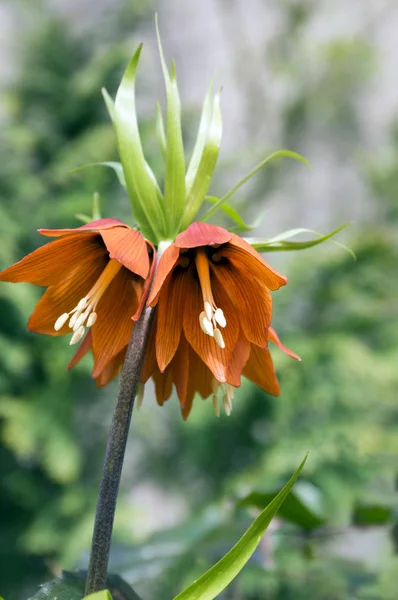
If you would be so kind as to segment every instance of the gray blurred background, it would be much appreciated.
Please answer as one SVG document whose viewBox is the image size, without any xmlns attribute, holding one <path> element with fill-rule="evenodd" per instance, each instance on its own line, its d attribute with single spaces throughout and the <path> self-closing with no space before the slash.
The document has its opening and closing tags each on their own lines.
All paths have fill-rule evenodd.
<svg viewBox="0 0 398 600">
<path fill-rule="evenodd" d="M 289 285 L 274 297 L 274 323 L 284 341 L 303 357 L 301 365 L 274 351 L 282 397 L 272 399 L 244 381 L 230 418 L 215 419 L 209 402 L 196 401 L 189 421 L 183 424 L 175 396 L 161 409 L 148 385 L 142 410 L 134 415 L 116 522 L 111 568 L 130 582 L 144 600 L 173 597 L 225 553 L 294 470 L 308 448 L 311 456 L 290 505 L 274 524 L 248 566 L 220 598 L 227 600 L 372 600 L 396 598 L 398 411 L 397 241 L 398 191 L 398 88 L 395 64 L 398 48 L 398 5 L 395 1 L 227 0 L 186 1 L 3 0 L 0 4 L 1 93 L 0 188 L 0 269 L 42 244 L 36 228 L 77 226 L 76 213 L 90 213 L 93 192 L 100 193 L 103 215 L 130 220 L 129 205 L 112 172 L 93 168 L 73 175 L 69 170 L 92 161 L 117 160 L 114 135 L 99 90 L 104 85 L 113 96 L 126 63 L 140 41 L 145 41 L 136 88 L 141 130 L 148 158 L 161 181 L 162 167 L 155 132 L 155 100 L 165 101 L 153 17 L 157 11 L 167 60 L 175 59 L 183 108 L 183 123 L 187 154 L 193 146 L 202 100 L 211 77 L 222 90 L 224 133 L 218 168 L 210 193 L 221 196 L 267 154 L 285 147 L 306 156 L 312 167 L 278 158 L 241 189 L 232 202 L 249 224 L 264 215 L 253 235 L 269 237 L 289 228 L 304 227 L 326 232 L 348 221 L 354 224 L 338 238 L 353 248 L 358 260 L 333 244 L 287 255 L 271 254 L 266 258 L 289 276 Z M 25 324 L 41 291 L 27 285 L 0 285 L 0 593 L 8 600 L 23 600 L 63 569 L 86 566 L 97 490 L 117 382 L 98 392 L 90 378 L 90 358 L 70 373 L 64 372 L 71 353 L 66 339 L 48 339 L 25 332 Z"/>
</svg>

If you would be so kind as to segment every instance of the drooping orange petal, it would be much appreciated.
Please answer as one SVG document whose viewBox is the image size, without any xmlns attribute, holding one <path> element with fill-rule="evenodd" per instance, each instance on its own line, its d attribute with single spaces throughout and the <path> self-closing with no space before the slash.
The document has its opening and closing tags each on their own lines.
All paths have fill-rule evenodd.
<svg viewBox="0 0 398 600">
<path fill-rule="evenodd" d="M 12 266 L 0 272 L 0 281 L 19 282 L 26 282 L 45 287 L 56 284 L 76 269 L 85 268 L 91 263 L 103 258 L 108 254 L 100 237 L 95 233 L 88 233 L 84 235 L 73 235 L 48 243 L 34 251 Z"/>
<path fill-rule="evenodd" d="M 121 369 L 124 362 L 127 349 L 126 347 L 110 360 L 106 365 L 102 371 L 96 378 L 96 384 L 98 388 L 105 387 L 112 379 L 118 375 Z"/>
<path fill-rule="evenodd" d="M 92 337 L 91 330 L 89 330 L 80 344 L 77 350 L 68 365 L 66 370 L 70 370 L 72 368 L 88 353 L 92 346 Z"/>
<path fill-rule="evenodd" d="M 232 234 L 231 240 L 227 247 L 221 249 L 225 254 L 225 256 L 229 256 L 239 258 L 244 268 L 248 270 L 248 272 L 254 271 L 256 266 L 256 262 L 260 264 L 267 269 L 262 269 L 257 276 L 261 278 L 270 290 L 277 290 L 282 286 L 287 284 L 287 277 L 283 276 L 270 266 L 256 250 L 247 242 L 239 236 Z M 257 261 L 253 263 L 253 258 Z"/>
<path fill-rule="evenodd" d="M 164 285 L 160 294 L 157 307 L 158 317 L 156 343 L 156 356 L 160 371 L 163 372 L 172 359 L 177 349 L 180 339 L 183 322 L 183 318 L 187 288 L 191 281 L 187 275 L 187 269 L 177 266 L 167 280 Z"/>
<path fill-rule="evenodd" d="M 220 245 L 230 241 L 233 235 L 219 226 L 211 225 L 201 222 L 194 222 L 185 231 L 177 235 L 174 245 L 179 248 L 194 248 L 202 246 L 209 246 Z"/>
<path fill-rule="evenodd" d="M 173 380 L 181 406 L 184 406 L 186 400 L 188 384 L 190 375 L 189 364 L 189 347 L 187 342 L 183 336 L 182 336 L 176 353 L 172 361 L 171 366 Z"/>
<path fill-rule="evenodd" d="M 253 278 L 247 270 L 238 271 L 229 263 L 222 263 L 216 264 L 212 263 L 211 268 L 219 283 L 219 287 L 223 287 L 228 295 L 233 305 L 233 310 L 245 335 L 246 339 L 262 348 L 266 348 L 268 341 L 268 328 L 271 322 L 272 314 L 272 300 L 270 292 L 266 286 L 260 284 L 257 279 Z M 222 304 L 217 305 L 223 308 Z M 228 324 L 228 318 L 226 314 L 227 322 Z"/>
<path fill-rule="evenodd" d="M 243 371 L 243 375 L 253 382 L 268 393 L 275 396 L 279 396 L 280 392 L 280 389 L 278 381 L 276 377 L 272 360 L 269 350 L 263 350 L 254 345 L 252 345 L 249 359 Z"/>
<path fill-rule="evenodd" d="M 250 354 L 250 344 L 242 334 L 241 332 L 234 349 L 230 360 L 228 366 L 227 378 L 227 382 L 231 385 L 235 387 L 239 387 L 241 382 L 241 376 L 244 368 L 249 358 Z"/>
<path fill-rule="evenodd" d="M 159 293 L 165 281 L 177 262 L 181 251 L 172 243 L 164 252 L 159 261 L 159 263 L 156 269 L 154 281 L 148 298 L 147 305 L 154 306 L 157 302 Z"/>
<path fill-rule="evenodd" d="M 123 227 L 112 227 L 110 228 L 101 230 L 100 233 L 111 258 L 115 258 L 124 266 L 132 272 L 138 275 L 144 279 L 148 276 L 150 265 L 148 253 L 148 248 L 144 238 L 140 232 L 136 230 Z"/>
<path fill-rule="evenodd" d="M 122 222 L 116 219 L 110 218 L 105 218 L 103 219 L 99 219 L 92 222 L 75 228 L 53 229 L 39 229 L 38 231 L 41 235 L 49 237 L 55 237 L 62 236 L 73 233 L 98 231 L 108 229 L 114 227 L 121 227 L 131 229 Z"/>
<path fill-rule="evenodd" d="M 56 336 L 71 333 L 67 323 L 58 331 L 54 331 L 54 325 L 59 316 L 66 312 L 70 312 L 77 304 L 89 291 L 100 275 L 105 267 L 107 259 L 103 256 L 95 261 L 88 260 L 79 262 L 76 269 L 58 283 L 49 287 L 37 304 L 28 322 L 27 326 L 28 330 L 38 333 Z"/>
<path fill-rule="evenodd" d="M 280 349 L 291 357 L 301 362 L 301 358 L 295 353 L 284 345 L 280 340 L 275 330 L 271 327 L 269 327 L 269 339 L 279 347 Z"/>
<path fill-rule="evenodd" d="M 157 309 L 153 309 L 156 311 L 153 320 L 150 331 L 146 348 L 144 358 L 143 364 L 141 369 L 140 380 L 142 383 L 146 383 L 153 373 L 158 367 L 156 360 L 156 342 L 157 320 Z"/>
<path fill-rule="evenodd" d="M 187 384 L 187 388 L 185 400 L 181 405 L 181 412 L 185 421 L 187 419 L 191 411 L 195 394 L 200 394 L 202 398 L 206 398 L 212 394 L 212 386 L 213 374 L 201 359 L 194 351 L 190 346 L 188 359 L 189 363 L 189 375 Z"/>
<path fill-rule="evenodd" d="M 170 396 L 172 392 L 172 374 L 170 366 L 164 373 L 161 373 L 157 370 L 154 372 L 153 377 L 155 384 L 155 388 L 156 398 L 159 405 L 162 406 L 164 403 Z"/>
<path fill-rule="evenodd" d="M 217 344 L 213 338 L 205 334 L 200 327 L 199 316 L 203 309 L 203 300 L 199 282 L 194 265 L 191 265 L 187 270 L 187 278 L 189 278 L 186 288 L 186 298 L 183 323 L 185 335 L 188 342 L 199 356 L 207 365 L 218 381 L 226 383 L 227 367 L 230 356 L 239 334 L 239 327 L 237 323 L 235 311 L 231 302 L 223 287 L 218 285 L 215 279 L 213 289 L 214 298 L 218 306 L 223 309 L 227 322 L 227 326 L 222 331 L 225 343 L 225 348 L 221 349 Z"/>
<path fill-rule="evenodd" d="M 131 336 L 133 325 L 132 317 L 139 303 L 132 282 L 134 275 L 127 269 L 121 268 L 102 296 L 96 310 L 98 315 L 96 323 L 92 326 L 92 335 L 94 362 L 93 378 L 97 378 L 107 363 L 127 345 Z"/>
<path fill-rule="evenodd" d="M 156 268 L 157 260 L 157 255 L 155 247 L 146 239 L 146 242 L 152 252 L 152 256 L 150 258 L 150 269 L 148 277 L 145 280 L 140 299 L 138 307 L 135 313 L 132 318 L 134 322 L 139 319 L 146 304 L 148 295 L 151 288 Z"/>
</svg>

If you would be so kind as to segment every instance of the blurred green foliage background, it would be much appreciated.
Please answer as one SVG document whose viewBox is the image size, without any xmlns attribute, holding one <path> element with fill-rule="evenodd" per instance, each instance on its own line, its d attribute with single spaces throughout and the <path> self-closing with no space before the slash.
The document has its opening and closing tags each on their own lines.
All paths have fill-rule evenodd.
<svg viewBox="0 0 398 600">
<path fill-rule="evenodd" d="M 188 423 L 182 423 L 176 399 L 159 409 L 149 388 L 142 411 L 135 412 L 117 516 L 111 568 L 125 577 L 145 600 L 170 598 L 223 555 L 297 466 L 308 448 L 311 456 L 293 496 L 245 570 L 220 598 L 224 600 L 385 600 L 396 598 L 398 437 L 398 228 L 398 119 L 391 118 L 383 145 L 375 153 L 365 145 L 366 120 L 358 116 L 358 97 L 365 96 L 380 66 L 378 50 L 368 29 L 315 42 L 314 63 L 302 65 L 312 33 L 307 28 L 317 10 L 313 2 L 286 0 L 277 5 L 282 24 L 267 43 L 267 88 L 283 87 L 279 129 L 266 140 L 255 140 L 258 153 L 263 157 L 271 144 L 305 153 L 310 141 L 326 146 L 331 163 L 340 161 L 360 179 L 364 199 L 355 210 L 360 219 L 343 240 L 354 249 L 358 261 L 333 244 L 285 257 L 272 255 L 268 258 L 289 276 L 289 285 L 275 297 L 275 325 L 284 342 L 303 357 L 301 365 L 274 351 L 283 394 L 273 399 L 244 381 L 230 418 L 215 419 L 210 404 L 198 400 Z M 112 172 L 95 168 L 71 175 L 72 168 L 95 161 L 116 159 L 115 138 L 99 91 L 103 85 L 114 94 L 124 66 L 141 34 L 153 29 L 153 5 L 120 1 L 84 32 L 50 4 L 18 4 L 21 43 L 12 77 L 3 88 L 3 118 L 0 151 L 0 269 L 7 266 L 41 244 L 36 228 L 77 226 L 76 213 L 90 213 L 93 192 L 100 192 L 104 215 L 129 220 L 129 205 Z M 91 380 L 89 358 L 71 373 L 64 371 L 71 353 L 66 341 L 26 333 L 25 322 L 41 292 L 36 287 L 0 285 L 0 593 L 8 600 L 24 600 L 62 569 L 86 566 L 96 497 L 116 383 L 98 392 Z M 332 212 L 310 183 L 317 172 L 317 152 L 313 152 L 306 190 L 293 188 L 301 166 L 287 163 L 271 165 L 236 203 L 248 217 L 261 213 L 269 198 L 282 198 L 264 217 L 266 234 L 278 234 L 275 223 L 286 222 L 285 214 L 298 214 L 306 205 L 309 222 L 288 225 L 313 227 L 321 218 L 331 229 L 357 205 L 332 178 L 327 180 L 329 195 L 338 194 L 338 208 Z M 250 106 L 249 130 L 266 118 L 273 120 L 270 105 L 262 105 L 258 91 L 264 73 L 239 70 Z M 253 163 L 253 146 L 224 153 L 215 185 L 228 189 L 236 182 L 236 169 Z M 159 171 L 153 112 L 145 105 L 141 127 L 151 165 Z M 187 104 L 185 134 L 188 143 L 194 136 L 199 106 Z M 151 62 L 140 70 L 141 97 L 153 92 Z"/>
</svg>

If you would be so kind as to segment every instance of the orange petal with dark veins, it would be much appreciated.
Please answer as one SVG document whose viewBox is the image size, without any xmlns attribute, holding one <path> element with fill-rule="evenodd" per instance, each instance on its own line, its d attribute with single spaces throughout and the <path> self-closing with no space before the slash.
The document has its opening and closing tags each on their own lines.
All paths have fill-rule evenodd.
<svg viewBox="0 0 398 600">
<path fill-rule="evenodd" d="M 46 244 L 31 253 L 15 264 L 0 272 L 0 281 L 17 282 L 26 282 L 45 287 L 53 285 L 65 279 L 74 271 L 87 269 L 90 264 L 102 259 L 104 260 L 107 255 L 106 249 L 100 237 L 95 233 L 88 233 L 84 235 L 72 235 Z M 84 278 L 80 281 L 80 285 L 85 286 Z"/>
<path fill-rule="evenodd" d="M 37 230 L 41 235 L 49 237 L 55 237 L 62 236 L 74 233 L 80 233 L 91 232 L 96 231 L 96 232 L 114 227 L 121 227 L 129 229 L 131 228 L 122 222 L 116 219 L 110 218 L 105 218 L 103 219 L 99 219 L 92 222 L 75 228 L 53 229 L 48 229 L 42 228 Z"/>
<path fill-rule="evenodd" d="M 228 366 L 227 378 L 227 382 L 231 385 L 235 387 L 239 387 L 241 383 L 241 376 L 244 368 L 249 358 L 250 354 L 250 344 L 243 335 L 241 332 L 234 349 L 230 360 Z"/>
<path fill-rule="evenodd" d="M 258 252 L 247 242 L 239 236 L 233 233 L 230 243 L 227 248 L 221 250 L 228 252 L 231 246 L 234 253 L 240 260 L 249 273 L 253 267 L 253 258 L 264 267 L 266 267 L 266 271 L 263 269 L 261 278 L 270 290 L 277 290 L 282 286 L 287 284 L 287 277 L 283 276 L 270 266 Z"/>
<path fill-rule="evenodd" d="M 170 273 L 177 263 L 181 251 L 172 243 L 164 252 L 160 259 L 156 270 L 153 284 L 148 298 L 147 305 L 154 306 L 157 302 L 159 293 L 165 281 Z"/>
<path fill-rule="evenodd" d="M 269 350 L 263 350 L 254 345 L 252 345 L 249 359 L 243 370 L 243 375 L 257 385 L 266 392 L 275 396 L 280 396 L 280 389 Z"/>
<path fill-rule="evenodd" d="M 140 232 L 136 230 L 120 227 L 114 227 L 99 231 L 102 237 L 110 257 L 115 259 L 132 272 L 138 275 L 144 279 L 148 276 L 150 264 L 147 245 L 144 238 Z"/>
<path fill-rule="evenodd" d="M 212 271 L 216 277 L 219 283 L 219 287 L 223 286 L 233 304 L 233 308 L 235 319 L 237 319 L 246 339 L 262 348 L 267 347 L 268 341 L 268 328 L 271 322 L 272 314 L 272 300 L 271 295 L 267 287 L 250 276 L 250 272 L 246 271 L 237 272 L 231 264 L 220 264 L 212 264 Z M 227 322 L 228 328 L 228 317 L 224 312 Z M 217 304 L 222 308 L 223 304 Z"/>
<path fill-rule="evenodd" d="M 121 268 L 104 293 L 99 302 L 96 310 L 98 317 L 92 328 L 92 335 L 94 362 L 93 378 L 97 378 L 104 368 L 106 364 L 128 344 L 133 328 L 133 322 L 131 318 L 138 306 L 138 300 L 131 281 L 135 276 L 127 269 Z"/>
<path fill-rule="evenodd" d="M 88 331 L 68 365 L 66 370 L 70 370 L 72 368 L 88 353 L 92 346 L 92 337 L 91 330 Z"/>
<path fill-rule="evenodd" d="M 269 339 L 280 348 L 280 349 L 291 357 L 301 362 L 301 358 L 295 353 L 284 345 L 280 340 L 275 330 L 271 327 L 269 327 Z"/>
<path fill-rule="evenodd" d="M 80 262 L 76 271 L 74 271 L 55 285 L 49 287 L 37 304 L 34 311 L 30 317 L 27 326 L 28 330 L 38 333 L 56 336 L 71 333 L 67 321 L 59 331 L 55 331 L 54 326 L 56 320 L 64 313 L 70 312 L 89 291 L 96 281 L 104 269 L 107 260 L 103 257 L 96 261 L 92 261 L 88 260 L 84 263 Z"/>
<path fill-rule="evenodd" d="M 174 245 L 179 248 L 196 248 L 202 246 L 209 246 L 220 245 L 228 242 L 232 239 L 232 234 L 219 226 L 211 225 L 201 222 L 194 222 L 184 231 L 177 235 Z"/>
</svg>

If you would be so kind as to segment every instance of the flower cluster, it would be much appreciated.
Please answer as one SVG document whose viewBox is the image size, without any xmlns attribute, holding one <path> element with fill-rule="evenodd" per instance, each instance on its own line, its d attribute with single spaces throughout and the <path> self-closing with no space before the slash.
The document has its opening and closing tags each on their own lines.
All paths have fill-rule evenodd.
<svg viewBox="0 0 398 600">
<path fill-rule="evenodd" d="M 104 386 L 118 374 L 123 363 L 134 325 L 145 305 L 156 307 L 140 379 L 144 384 L 151 376 L 155 383 L 157 401 L 161 405 L 170 397 L 174 383 L 184 418 L 189 414 L 195 394 L 199 393 L 203 398 L 212 397 L 215 412 L 219 415 L 219 398 L 229 415 L 234 391 L 244 375 L 270 394 L 279 395 L 279 388 L 268 347 L 269 339 L 293 356 L 281 343 L 271 327 L 272 305 L 270 290 L 276 290 L 287 283 L 286 278 L 277 272 L 242 238 L 219 227 L 196 222 L 178 235 L 161 256 L 156 270 L 150 268 L 156 261 L 156 249 L 139 232 L 114 219 L 102 219 L 75 229 L 40 230 L 40 234 L 57 238 L 0 273 L 0 281 L 27 282 L 48 288 L 28 321 L 28 330 L 54 336 L 69 334 L 71 346 L 81 342 L 68 367 L 75 366 L 90 349 L 94 359 L 93 375 L 99 387 Z"/>
</svg>

